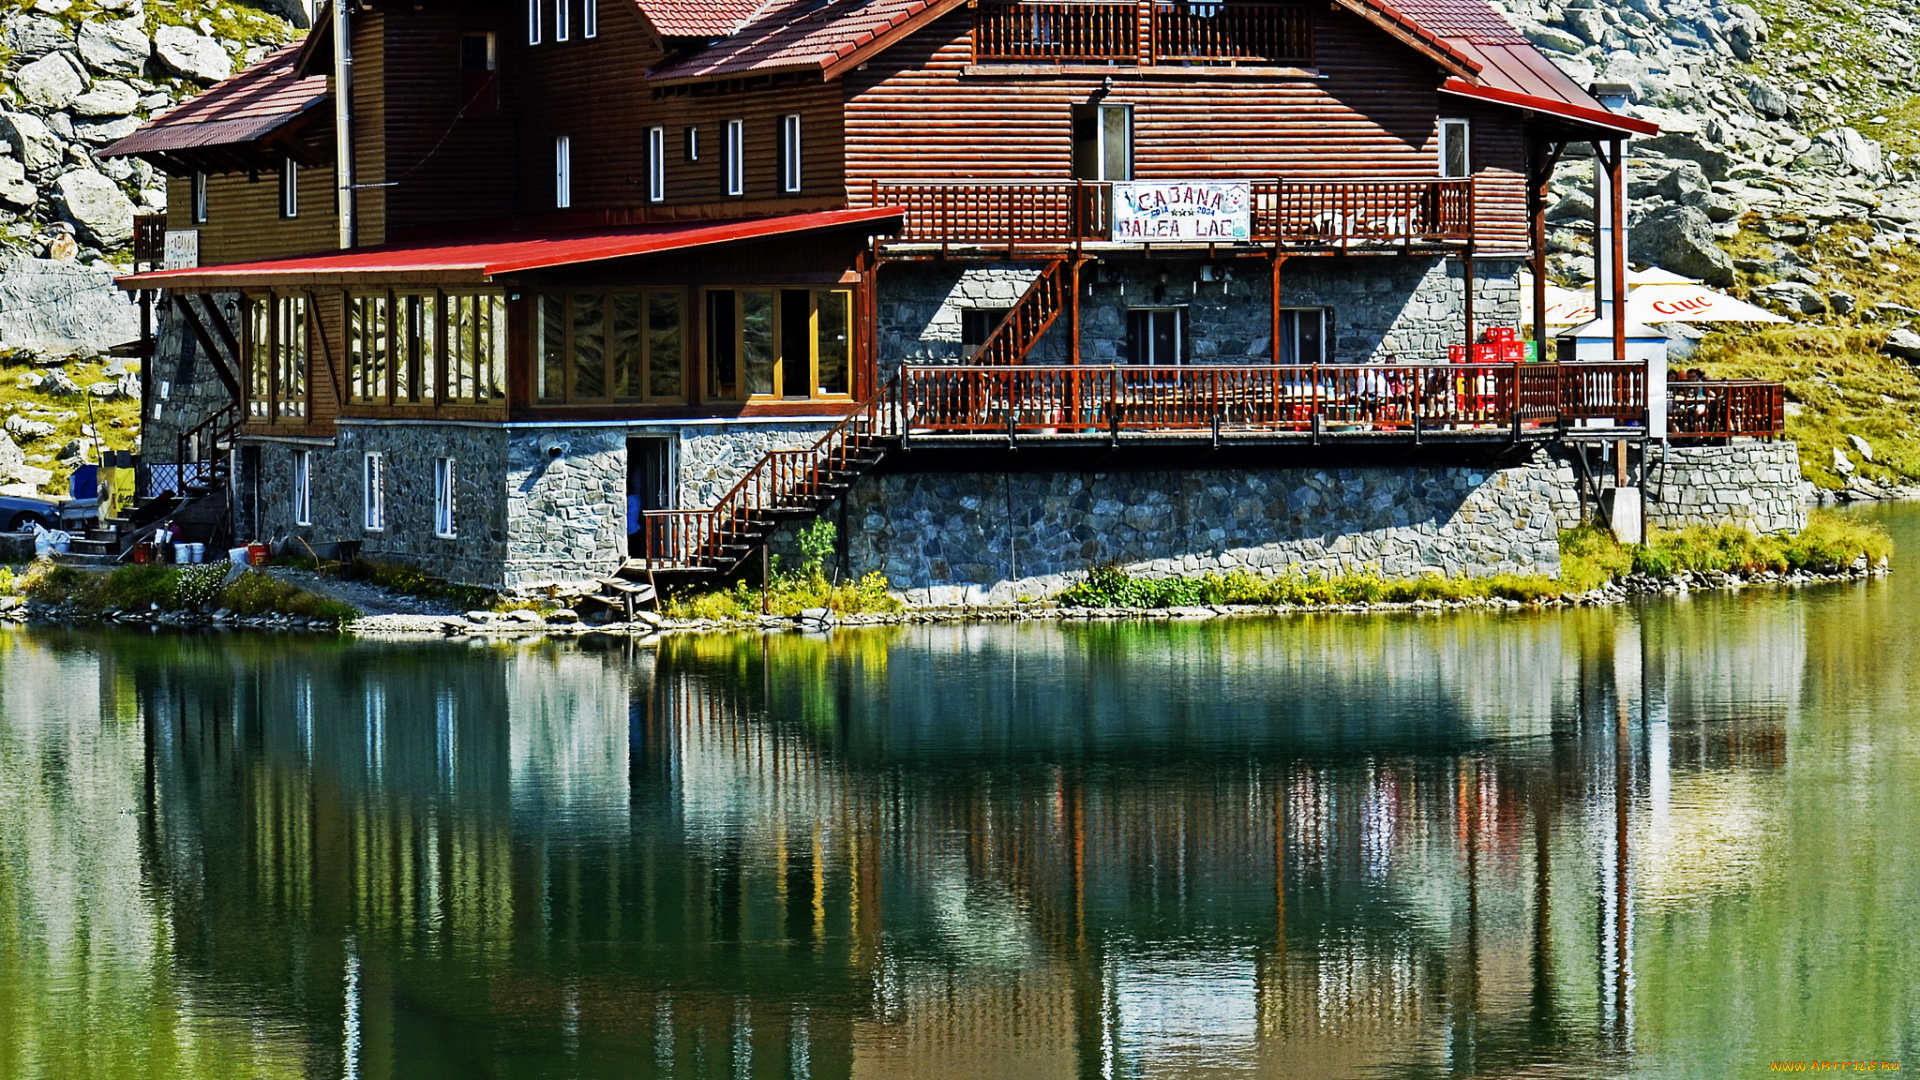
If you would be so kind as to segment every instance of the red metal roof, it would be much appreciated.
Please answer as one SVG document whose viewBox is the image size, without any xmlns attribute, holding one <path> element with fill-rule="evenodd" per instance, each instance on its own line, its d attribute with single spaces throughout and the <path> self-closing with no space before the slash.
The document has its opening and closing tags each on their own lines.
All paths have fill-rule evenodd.
<svg viewBox="0 0 1920 1080">
<path fill-rule="evenodd" d="M 121 288 L 237 288 L 283 284 L 335 284 L 376 276 L 404 277 L 408 280 L 479 284 L 504 274 L 660 253 L 696 247 L 808 231 L 877 224 L 901 217 L 899 209 L 885 208 L 827 211 L 750 220 L 701 222 L 588 232 L 556 233 L 480 242 L 391 245 L 290 258 L 134 274 L 117 279 Z"/>
<path fill-rule="evenodd" d="M 829 0 L 772 0 L 753 21 L 729 37 L 690 57 L 667 63 L 649 75 L 654 81 L 680 81 L 713 77 L 795 70 L 831 70 L 897 30 L 919 26 L 959 6 L 964 0 Z"/>
<path fill-rule="evenodd" d="M 1535 111 L 1629 135 L 1654 135 L 1659 131 L 1658 125 L 1608 110 L 1524 39 L 1516 43 L 1469 42 L 1459 39 L 1462 49 L 1473 53 L 1480 61 L 1479 78 L 1472 83 L 1458 78 L 1446 80 L 1442 88 L 1447 93 Z"/>
<path fill-rule="evenodd" d="M 756 14 L 769 5 L 767 0 L 636 0 L 638 6 L 650 25 L 663 37 L 683 37 L 716 38 L 730 35 L 754 18 Z"/>
<path fill-rule="evenodd" d="M 327 98 L 327 78 L 323 75 L 305 78 L 296 75 L 293 64 L 301 46 L 294 44 L 275 51 L 247 70 L 182 103 L 101 151 L 102 156 L 129 156 L 253 142 L 277 130 Z"/>
</svg>

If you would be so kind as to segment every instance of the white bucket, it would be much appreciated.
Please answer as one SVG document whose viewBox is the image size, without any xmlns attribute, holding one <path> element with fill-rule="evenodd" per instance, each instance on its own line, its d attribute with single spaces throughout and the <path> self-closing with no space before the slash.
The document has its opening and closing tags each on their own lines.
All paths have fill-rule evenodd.
<svg viewBox="0 0 1920 1080">
<path fill-rule="evenodd" d="M 190 561 L 195 564 L 203 563 L 205 558 L 205 543 L 192 543 L 188 545 L 190 549 Z"/>
<path fill-rule="evenodd" d="M 243 546 L 229 549 L 227 553 L 229 562 L 236 565 L 248 565 L 248 548 Z"/>
<path fill-rule="evenodd" d="M 191 545 L 186 543 L 172 543 L 173 553 L 173 561 L 177 564 L 184 564 L 190 562 L 191 552 Z"/>
</svg>

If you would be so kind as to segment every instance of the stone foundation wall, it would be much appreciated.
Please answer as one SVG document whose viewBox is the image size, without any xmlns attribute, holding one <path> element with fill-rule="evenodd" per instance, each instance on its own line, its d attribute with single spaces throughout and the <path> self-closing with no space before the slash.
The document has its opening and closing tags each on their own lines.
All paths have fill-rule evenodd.
<svg viewBox="0 0 1920 1080">
<path fill-rule="evenodd" d="M 1091 566 L 1113 562 L 1141 575 L 1160 576 L 1242 568 L 1268 574 L 1373 570 L 1388 576 L 1558 572 L 1557 529 L 1575 500 L 1571 471 L 1543 454 L 1523 465 L 1499 469 L 1465 466 L 1336 469 L 1298 468 L 1080 473 L 909 473 L 868 475 L 855 485 L 845 506 L 844 568 L 855 576 L 879 570 L 895 590 L 920 603 L 980 603 L 1041 596 L 1070 584 Z"/>
<path fill-rule="evenodd" d="M 156 303 L 153 322 L 155 353 L 150 362 L 150 397 L 145 401 L 140 443 L 142 455 L 151 462 L 174 462 L 178 456 L 178 437 L 227 405 L 231 398 L 215 367 L 184 318 L 171 303 Z M 237 293 L 216 294 L 216 301 L 234 327 L 240 325 Z"/>
<path fill-rule="evenodd" d="M 1796 532 L 1805 527 L 1812 494 L 1811 484 L 1802 477 L 1796 444 L 1784 439 L 1771 442 L 1739 442 L 1724 446 L 1668 447 L 1663 468 L 1660 448 L 1650 448 L 1647 493 L 1647 519 L 1649 525 L 1677 529 L 1692 525 L 1713 525 L 1731 521 L 1764 533 Z"/>
<path fill-rule="evenodd" d="M 678 437 L 678 507 L 684 509 L 711 509 L 768 451 L 804 448 L 813 445 L 836 420 L 695 424 L 663 429 L 636 429 L 631 433 L 637 437 L 656 434 Z"/>
<path fill-rule="evenodd" d="M 608 577 L 621 566 L 627 554 L 626 507 L 627 429 L 621 427 L 521 429 L 506 436 L 504 471 L 505 564 L 500 573 L 502 584 L 515 590 Z M 562 452 L 556 457 L 549 451 L 556 447 Z"/>
<path fill-rule="evenodd" d="M 1270 276 L 1265 262 L 1257 261 L 1158 260 L 1092 263 L 1082 271 L 1082 362 L 1104 364 L 1126 361 L 1129 308 L 1176 307 L 1185 309 L 1190 358 L 1201 363 L 1259 363 L 1271 359 Z M 1284 307 L 1329 307 L 1333 322 L 1333 359 L 1337 362 L 1444 362 L 1448 346 L 1465 341 L 1461 322 L 1462 268 L 1457 259 L 1393 257 L 1338 260 L 1297 258 L 1283 266 L 1281 292 Z M 883 376 L 904 363 L 962 362 L 962 310 L 1009 307 L 1041 271 L 1032 262 L 970 265 L 914 264 L 887 267 L 880 279 L 878 339 Z M 1476 325 L 1518 325 L 1520 261 L 1487 259 L 1475 264 Z M 1029 358 L 1032 363 L 1064 363 L 1069 352 L 1064 320 L 1051 329 Z"/>
</svg>

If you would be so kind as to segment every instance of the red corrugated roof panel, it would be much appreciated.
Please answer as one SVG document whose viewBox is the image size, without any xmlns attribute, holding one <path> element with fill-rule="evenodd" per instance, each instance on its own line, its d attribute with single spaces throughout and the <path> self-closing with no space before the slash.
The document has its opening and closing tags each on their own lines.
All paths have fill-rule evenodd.
<svg viewBox="0 0 1920 1080">
<path fill-rule="evenodd" d="M 615 230 L 559 233 L 486 241 L 385 246 L 290 258 L 136 274 L 117 279 L 122 288 L 235 288 L 290 283 L 316 284 L 382 275 L 443 282 L 482 283 L 504 274 L 661 253 L 695 247 L 808 231 L 877 224 L 901 217 L 893 207 L 819 212 L 758 219 L 677 224 Z"/>
<path fill-rule="evenodd" d="M 831 0 L 823 5 L 819 0 L 775 0 L 753 21 L 728 38 L 688 58 L 668 63 L 649 75 L 655 81 L 674 81 L 785 70 L 829 68 L 880 37 L 924 16 L 931 18 L 959 6 L 962 0 Z"/>
<path fill-rule="evenodd" d="M 127 138 L 117 141 L 101 151 L 102 156 L 126 156 L 252 142 L 265 136 L 327 99 L 327 80 L 324 75 L 302 78 L 295 74 L 293 64 L 301 46 L 295 43 L 270 54 L 254 66 L 153 119 Z"/>
</svg>

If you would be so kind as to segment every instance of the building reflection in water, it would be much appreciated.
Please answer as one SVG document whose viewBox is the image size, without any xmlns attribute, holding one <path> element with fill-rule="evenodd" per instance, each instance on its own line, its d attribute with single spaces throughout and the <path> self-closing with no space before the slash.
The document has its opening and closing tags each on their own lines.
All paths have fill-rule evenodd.
<svg viewBox="0 0 1920 1080">
<path fill-rule="evenodd" d="M 639 648 L 245 645 L 169 638 L 92 654 L 103 696 L 129 698 L 142 754 L 133 905 L 150 905 L 164 948 L 216 1010 L 268 1024 L 307 1074 L 363 1077 L 516 1074 L 798 1077 L 1503 1074 L 1551 1064 L 1595 1072 L 1635 1049 L 1635 913 L 1746 889 L 1769 862 L 1769 812 L 1806 657 L 1792 614 L 1692 633 L 1685 608 L 1535 618 L 901 629 L 811 637 L 681 639 Z"/>
</svg>

